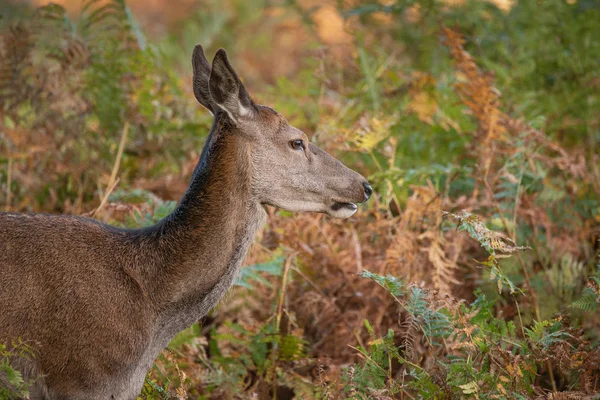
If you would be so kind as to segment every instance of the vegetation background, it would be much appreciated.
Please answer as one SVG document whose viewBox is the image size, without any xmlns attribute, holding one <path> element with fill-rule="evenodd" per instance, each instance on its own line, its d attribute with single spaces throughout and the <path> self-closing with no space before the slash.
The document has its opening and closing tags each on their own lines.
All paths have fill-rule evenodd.
<svg viewBox="0 0 600 400">
<path fill-rule="evenodd" d="M 211 54 L 223 46 L 256 101 L 274 107 L 321 146 L 369 178 L 378 194 L 348 221 L 270 209 L 268 223 L 254 244 L 236 287 L 207 318 L 178 335 L 147 377 L 141 399 L 191 398 L 196 399 L 453 399 L 600 399 L 600 259 L 600 2 L 596 0 L 494 1 L 448 0 L 127 0 L 0 1 L 0 207 L 12 211 L 86 214 L 113 224 L 131 226 L 149 225 L 167 214 L 184 191 L 211 124 L 211 117 L 194 99 L 191 86 L 191 49 L 198 42 Z M 14 389 L 0 388 L 0 398 L 26 397 L 28 385 L 8 363 L 9 356 L 31 357 L 25 346 L 0 345 L 0 369 L 13 375 Z"/>
</svg>

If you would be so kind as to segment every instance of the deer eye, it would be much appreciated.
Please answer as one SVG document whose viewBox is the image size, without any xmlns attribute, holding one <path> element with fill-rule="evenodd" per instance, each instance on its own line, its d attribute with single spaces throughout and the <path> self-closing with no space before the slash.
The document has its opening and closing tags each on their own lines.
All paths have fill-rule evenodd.
<svg viewBox="0 0 600 400">
<path fill-rule="evenodd" d="M 304 150 L 304 144 L 303 140 L 293 140 L 291 141 L 290 142 L 290 146 L 295 150 Z"/>
</svg>

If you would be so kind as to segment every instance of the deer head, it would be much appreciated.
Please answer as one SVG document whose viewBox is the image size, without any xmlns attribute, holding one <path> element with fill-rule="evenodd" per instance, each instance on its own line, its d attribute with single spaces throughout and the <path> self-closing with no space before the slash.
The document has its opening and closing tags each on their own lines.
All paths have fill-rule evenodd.
<svg viewBox="0 0 600 400">
<path fill-rule="evenodd" d="M 354 214 L 357 209 L 356 203 L 362 203 L 369 199 L 372 189 L 365 178 L 310 142 L 305 133 L 289 124 L 286 119 L 273 109 L 253 102 L 227 58 L 226 52 L 222 49 L 217 52 L 211 66 L 205 56 L 201 46 L 197 45 L 194 50 L 192 60 L 194 77 L 193 82 L 195 98 L 213 114 L 218 123 L 230 125 L 226 132 L 245 138 L 252 161 L 252 195 L 263 204 L 276 206 L 289 211 L 308 211 L 325 213 L 333 217 L 346 218 Z"/>
</svg>

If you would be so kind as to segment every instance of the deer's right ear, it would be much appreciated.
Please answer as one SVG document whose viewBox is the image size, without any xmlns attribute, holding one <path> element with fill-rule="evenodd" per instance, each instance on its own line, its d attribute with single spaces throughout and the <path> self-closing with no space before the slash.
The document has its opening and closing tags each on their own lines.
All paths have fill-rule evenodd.
<svg viewBox="0 0 600 400">
<path fill-rule="evenodd" d="M 211 67 L 205 56 L 201 45 L 196 45 L 193 51 L 192 59 L 193 75 L 193 90 L 196 98 L 204 107 L 208 109 L 211 114 L 215 115 L 218 107 L 215 103 L 210 94 L 209 85 L 209 81 L 211 73 Z"/>
<path fill-rule="evenodd" d="M 251 99 L 239 78 L 230 64 L 227 58 L 225 50 L 219 49 L 214 57 L 209 82 L 210 93 L 213 100 L 217 105 L 227 113 L 235 124 L 240 117 L 252 116 L 255 111 L 255 107 Z"/>
</svg>

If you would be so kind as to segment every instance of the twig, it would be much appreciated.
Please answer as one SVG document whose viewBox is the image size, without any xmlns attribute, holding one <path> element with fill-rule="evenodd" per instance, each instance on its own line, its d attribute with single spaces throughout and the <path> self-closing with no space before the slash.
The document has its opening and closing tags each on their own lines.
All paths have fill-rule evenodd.
<svg viewBox="0 0 600 400">
<path fill-rule="evenodd" d="M 287 281 L 288 273 L 291 266 L 292 260 L 296 254 L 292 254 L 285 260 L 283 273 L 280 293 L 278 301 L 276 321 L 276 334 L 280 336 L 280 325 L 283 312 L 283 305 L 285 297 L 285 289 Z M 273 350 L 272 355 L 272 370 L 273 400 L 277 400 L 277 392 L 276 388 L 277 382 L 276 376 L 277 360 L 277 352 Z"/>
<path fill-rule="evenodd" d="M 356 262 L 357 273 L 361 273 L 363 270 L 362 254 L 362 250 L 361 246 L 356 230 L 353 228 L 351 228 L 351 231 L 354 244 L 354 250 L 355 254 Z"/>
<path fill-rule="evenodd" d="M 281 288 L 278 303 L 277 312 L 276 327 L 276 331 L 279 332 L 281 319 L 283 311 L 283 306 L 285 295 L 285 286 L 286 288 L 288 274 L 294 254 L 291 254 L 286 260 L 284 264 L 284 268 L 283 272 Z"/>
<path fill-rule="evenodd" d="M 121 136 L 115 163 L 113 167 L 109 181 L 107 186 L 109 187 L 115 182 L 120 165 L 126 141 L 129 128 L 129 123 L 125 122 Z"/>
<path fill-rule="evenodd" d="M 6 212 L 10 211 L 10 206 L 12 199 L 11 200 L 12 194 L 11 188 L 12 182 L 12 173 L 13 159 L 9 155 L 8 159 L 7 184 L 6 193 L 7 191 L 5 210 Z"/>
<path fill-rule="evenodd" d="M 121 135 L 118 149 L 117 154 L 107 186 L 108 188 L 98 208 L 92 212 L 91 217 L 94 217 L 105 205 L 108 200 L 108 198 L 116 186 L 118 182 L 117 176 L 125 145 L 129 128 L 129 123 L 125 122 Z"/>
<path fill-rule="evenodd" d="M 108 188 L 100 204 L 89 216 L 93 218 L 106 204 L 110 195 L 114 190 L 118 183 L 119 183 L 120 179 L 116 179 L 116 180 L 112 185 L 112 186 Z"/>
<path fill-rule="evenodd" d="M 518 302 L 515 297 L 515 302 L 519 319 L 521 327 L 522 334 L 525 339 L 526 334 L 525 336 L 524 326 L 521 315 L 520 308 Z"/>
</svg>

